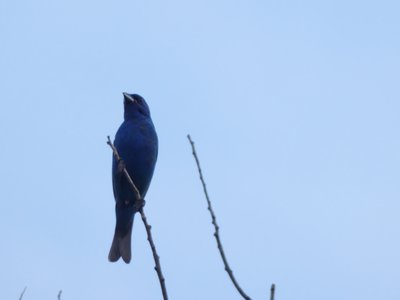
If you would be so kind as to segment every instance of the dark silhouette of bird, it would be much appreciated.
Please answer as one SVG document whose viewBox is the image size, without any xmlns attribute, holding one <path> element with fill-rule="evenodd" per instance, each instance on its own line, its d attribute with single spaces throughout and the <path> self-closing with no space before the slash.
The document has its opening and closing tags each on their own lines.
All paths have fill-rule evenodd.
<svg viewBox="0 0 400 300">
<path fill-rule="evenodd" d="M 116 262 L 121 256 L 125 263 L 129 263 L 131 259 L 131 239 L 133 222 L 135 213 L 141 209 L 145 202 L 136 199 L 136 194 L 123 173 L 125 167 L 141 195 L 142 199 L 144 199 L 150 184 L 153 175 L 158 153 L 158 138 L 150 115 L 150 111 L 148 106 L 144 99 L 140 95 L 123 93 L 124 97 L 124 121 L 119 128 L 115 136 L 114 145 L 122 159 L 119 161 L 113 156 L 112 169 L 112 181 L 115 200 L 116 225 L 114 236 L 108 258 L 112 262 Z"/>
</svg>

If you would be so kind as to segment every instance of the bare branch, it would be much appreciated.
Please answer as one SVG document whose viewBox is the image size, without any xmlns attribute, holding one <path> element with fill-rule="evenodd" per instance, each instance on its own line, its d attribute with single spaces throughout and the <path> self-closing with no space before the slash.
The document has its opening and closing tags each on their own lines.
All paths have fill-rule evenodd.
<svg viewBox="0 0 400 300">
<path fill-rule="evenodd" d="M 275 284 L 273 284 L 271 285 L 270 294 L 270 300 L 274 300 L 275 296 Z"/>
<path fill-rule="evenodd" d="M 22 299 L 27 288 L 28 287 L 25 287 L 22 292 L 19 298 L 19 300 L 23 300 Z"/>
<path fill-rule="evenodd" d="M 142 200 L 142 198 L 138 189 L 131 178 L 125 167 L 123 170 L 125 176 L 132 187 L 133 188 L 136 195 L 136 199 L 138 200 Z M 112 148 L 114 155 L 118 162 L 122 160 L 120 156 L 119 155 L 118 151 L 115 147 L 111 141 L 109 136 L 107 136 L 107 144 Z"/>
<path fill-rule="evenodd" d="M 62 300 L 61 299 L 62 290 L 60 290 L 58 294 L 58 300 Z"/>
<path fill-rule="evenodd" d="M 252 300 L 241 288 L 235 278 L 226 258 L 220 238 L 219 231 L 219 227 L 217 223 L 215 214 L 212 208 L 211 202 L 207 191 L 206 184 L 204 180 L 198 157 L 195 148 L 194 143 L 189 135 L 186 135 L 191 145 L 192 149 L 192 153 L 196 162 L 201 182 L 202 182 L 203 189 L 207 202 L 213 225 L 215 229 L 214 236 L 216 240 L 219 251 L 225 267 L 225 270 L 228 274 L 232 282 L 237 290 L 243 298 L 247 300 Z"/>
<path fill-rule="evenodd" d="M 139 211 L 140 212 L 143 223 L 145 226 L 147 234 L 147 238 L 152 250 L 154 260 L 156 265 L 154 269 L 157 272 L 161 287 L 163 296 L 164 299 L 167 300 L 168 298 L 165 282 L 165 279 L 162 273 L 159 256 L 158 256 L 154 242 L 152 238 L 151 229 L 151 225 L 148 224 L 146 216 L 142 207 Z"/>
<path fill-rule="evenodd" d="M 142 206 L 139 210 L 144 225 L 147 233 L 147 238 L 152 250 L 154 260 L 156 265 L 154 269 L 157 273 L 159 280 L 162 292 L 163 298 L 164 300 L 168 300 L 168 297 L 165 283 L 165 279 L 162 273 L 159 256 L 158 256 L 151 232 L 151 227 L 148 223 Z M 139 190 L 134 183 L 125 167 L 124 167 L 123 171 L 125 176 L 132 187 L 136 195 L 136 198 L 139 202 L 144 203 L 144 201 L 140 194 Z M 117 161 L 121 161 L 122 160 L 117 150 L 111 141 L 109 136 L 107 136 L 107 144 L 110 146 Z"/>
</svg>

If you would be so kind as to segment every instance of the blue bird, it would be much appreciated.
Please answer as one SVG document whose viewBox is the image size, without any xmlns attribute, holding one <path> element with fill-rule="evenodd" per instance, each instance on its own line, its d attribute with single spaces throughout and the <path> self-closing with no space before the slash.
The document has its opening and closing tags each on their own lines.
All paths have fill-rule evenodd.
<svg viewBox="0 0 400 300">
<path fill-rule="evenodd" d="M 131 259 L 131 238 L 134 216 L 144 204 L 137 200 L 135 193 L 125 176 L 123 172 L 124 166 L 144 199 L 153 175 L 158 153 L 158 138 L 153 124 L 151 119 L 149 107 L 143 98 L 136 94 L 123 93 L 124 97 L 124 121 L 119 128 L 115 136 L 114 145 L 118 151 L 122 161 L 117 161 L 113 155 L 112 170 L 112 180 L 114 196 L 115 200 L 116 224 L 114 236 L 108 258 L 110 262 L 115 262 L 121 257 L 128 264 Z"/>
</svg>

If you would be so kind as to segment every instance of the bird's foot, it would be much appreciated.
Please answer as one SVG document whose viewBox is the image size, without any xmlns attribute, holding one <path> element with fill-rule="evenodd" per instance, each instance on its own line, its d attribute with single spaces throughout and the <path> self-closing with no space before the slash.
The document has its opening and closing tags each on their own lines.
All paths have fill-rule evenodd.
<svg viewBox="0 0 400 300">
<path fill-rule="evenodd" d="M 144 199 L 138 199 L 140 200 L 136 200 L 134 204 L 135 210 L 138 211 L 140 210 L 145 206 L 146 202 Z"/>
</svg>

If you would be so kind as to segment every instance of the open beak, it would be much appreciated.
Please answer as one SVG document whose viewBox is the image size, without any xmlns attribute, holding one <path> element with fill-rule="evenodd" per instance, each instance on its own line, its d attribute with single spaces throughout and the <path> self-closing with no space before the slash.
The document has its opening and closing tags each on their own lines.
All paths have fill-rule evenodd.
<svg viewBox="0 0 400 300">
<path fill-rule="evenodd" d="M 123 94 L 124 98 L 132 102 L 135 102 L 135 99 L 129 95 L 129 94 L 124 92 Z"/>
</svg>

